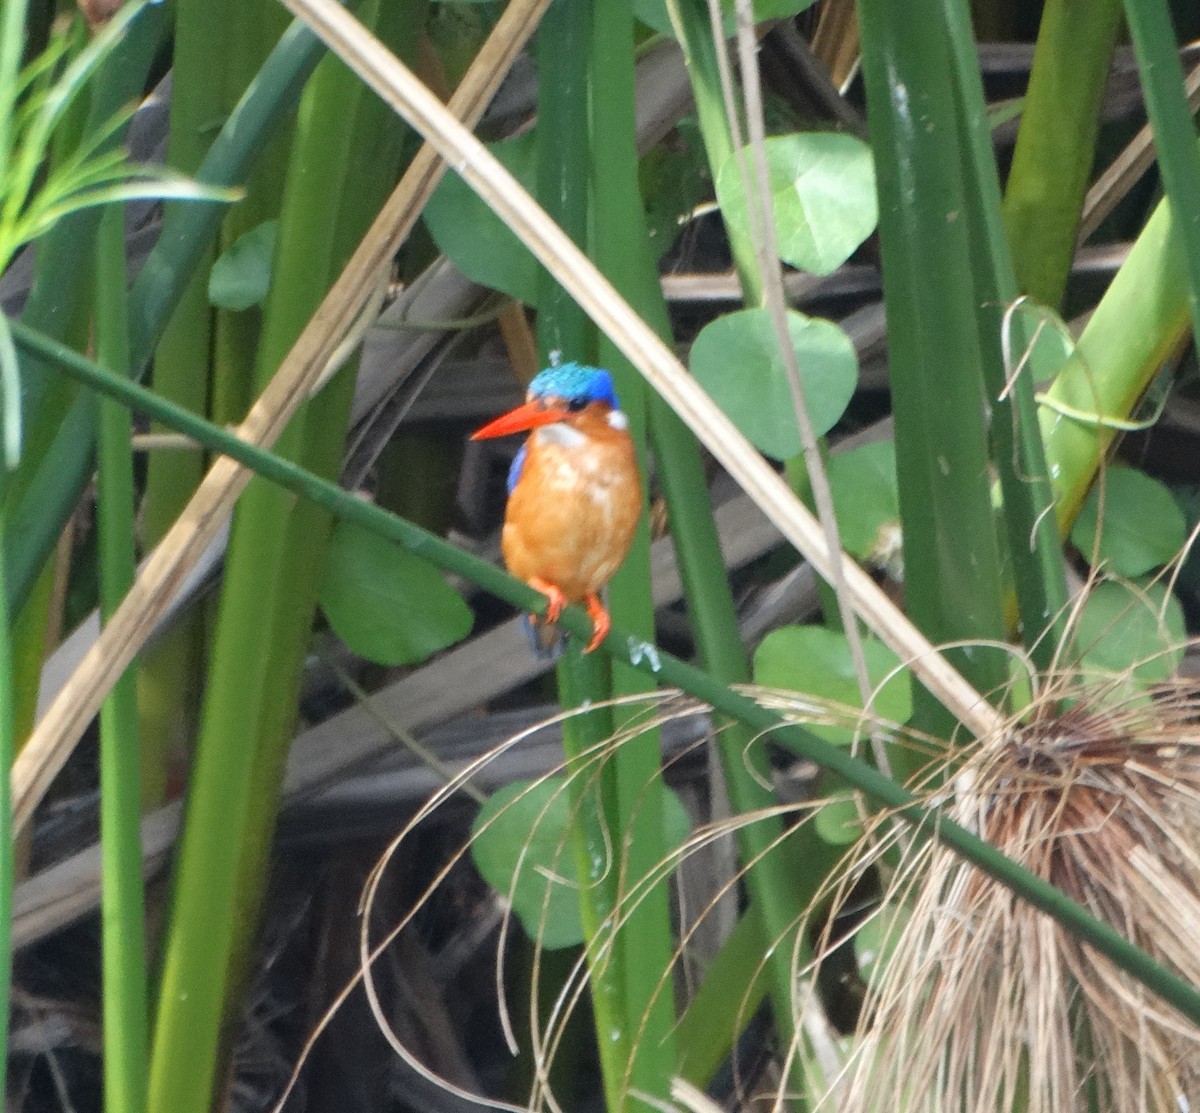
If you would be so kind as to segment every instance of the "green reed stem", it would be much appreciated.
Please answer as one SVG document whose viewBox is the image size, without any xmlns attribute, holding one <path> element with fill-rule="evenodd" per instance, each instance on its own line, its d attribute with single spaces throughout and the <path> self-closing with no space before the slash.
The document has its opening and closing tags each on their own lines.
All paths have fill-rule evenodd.
<svg viewBox="0 0 1200 1113">
<path fill-rule="evenodd" d="M 1200 336 L 1200 148 L 1186 95 L 1178 42 L 1172 23 L 1170 8 L 1164 0 L 1124 0 L 1126 17 L 1137 60 L 1148 113 L 1153 128 L 1157 155 L 1165 190 L 1174 218 L 1175 235 L 1182 241 L 1190 290 L 1189 302 L 1194 336 Z"/>
<path fill-rule="evenodd" d="M 965 193 L 947 29 L 939 0 L 918 0 L 899 6 L 887 0 L 863 0 L 858 6 L 866 87 L 880 201 L 880 229 L 900 504 L 903 527 L 907 608 L 916 623 L 934 643 L 999 640 L 1005 635 L 997 526 L 991 500 L 984 383 L 967 222 L 962 219 Z M 1005 684 L 1008 663 L 1001 654 L 976 648 L 949 655 L 980 692 L 990 693 Z M 918 691 L 921 725 L 949 738 L 954 723 L 940 705 Z"/>
<path fill-rule="evenodd" d="M 1002 341 L 1007 307 L 1017 298 L 1018 287 L 1001 214 L 1000 188 L 971 27 L 970 12 L 964 0 L 942 0 L 948 38 L 964 187 L 963 216 L 968 229 L 980 367 L 990 413 L 989 432 L 993 465 L 998 475 L 1003 500 L 1001 524 L 1006 536 L 1023 642 L 1039 668 L 1050 669 L 1066 634 L 1068 600 L 1063 552 L 1052 509 L 1053 496 L 1034 396 L 1034 383 L 1048 377 L 1041 349 L 1034 347 L 1027 372 L 1015 376 L 1004 363 Z M 1014 349 L 1020 354 L 1034 339 L 1026 316 L 1013 318 Z"/>
<path fill-rule="evenodd" d="M 1075 249 L 1076 232 L 1093 162 L 1101 103 L 1120 19 L 1120 0 L 1092 0 L 1084 5 L 1070 0 L 1047 0 L 1043 11 L 1023 113 L 1006 186 L 1003 212 L 1020 292 L 1057 311 L 1063 297 Z"/>
<path fill-rule="evenodd" d="M 7 597 L 0 591 L 0 710 L 0 766 L 0 1093 L 5 1093 L 8 1053 L 9 1015 L 12 967 L 11 935 L 15 860 L 13 842 L 11 772 L 15 751 L 14 725 L 13 652 L 12 632 Z M 7 531 L 6 508 L 0 498 L 0 584 L 5 574 L 4 542 Z M 7 479 L 4 469 L 0 468 L 0 497 Z"/>
<path fill-rule="evenodd" d="M 132 665 L 117 681 L 100 711 L 102 892 L 101 897 L 105 1108 L 116 1113 L 143 1113 L 146 1107 L 148 1040 L 148 1009 L 141 832 L 141 772 L 135 673 Z M 130 411 L 115 400 L 105 399 L 100 402 L 98 506 L 101 611 L 105 620 L 114 612 L 134 581 L 134 490 Z M 129 366 L 127 294 L 125 281 L 124 208 L 116 205 L 103 213 L 97 241 L 96 298 L 96 334 L 99 359 L 127 374 Z"/>
<path fill-rule="evenodd" d="M 660 683 L 679 687 L 716 710 L 774 738 L 800 755 L 839 775 L 912 826 L 916 839 L 939 841 L 1079 937 L 1195 1023 L 1200 1023 L 1200 989 L 1182 980 L 1049 883 L 1035 875 L 944 814 L 939 806 L 920 802 L 914 794 L 841 748 L 829 743 L 653 645 L 615 627 L 600 648 L 608 655 L 653 675 Z M 74 379 L 254 470 L 256 474 L 322 506 L 342 519 L 369 529 L 453 574 L 462 576 L 518 609 L 544 614 L 547 598 L 493 565 L 280 457 L 243 441 L 236 435 L 178 407 L 19 322 L 13 322 L 14 338 L 21 349 L 46 359 Z M 566 607 L 560 622 L 575 638 L 588 639 L 592 623 L 582 607 Z"/>
<path fill-rule="evenodd" d="M 637 171 L 633 14 L 629 0 L 604 0 L 594 5 L 588 75 L 591 92 L 590 159 L 593 194 L 591 254 L 598 267 L 628 301 L 656 322 L 660 335 L 669 336 L 665 310 L 647 234 Z M 625 1022 L 631 1033 L 631 1055 L 621 1087 L 646 1096 L 632 1103 L 643 1110 L 670 1099 L 669 1081 L 675 1069 L 675 989 L 669 889 L 666 879 L 646 890 L 620 929 Z M 623 838 L 617 907 L 625 906 L 628 887 L 653 874 L 655 867 L 669 852 L 664 835 L 660 732 L 656 729 L 643 731 L 620 747 L 612 764 L 617 829 Z M 647 516 L 643 514 L 630 554 L 612 582 L 610 596 L 614 620 L 649 641 L 654 638 L 654 613 L 650 572 L 650 536 Z M 600 336 L 600 363 L 614 373 L 644 475 L 648 475 L 647 418 L 652 394 L 644 380 L 606 337 Z M 652 689 L 645 675 L 614 662 L 613 693 L 619 697 Z"/>
</svg>

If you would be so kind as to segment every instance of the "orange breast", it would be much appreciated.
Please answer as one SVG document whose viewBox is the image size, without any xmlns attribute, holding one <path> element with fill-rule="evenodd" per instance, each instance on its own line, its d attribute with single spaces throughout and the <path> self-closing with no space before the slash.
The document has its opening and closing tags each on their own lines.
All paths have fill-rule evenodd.
<svg viewBox="0 0 1200 1113">
<path fill-rule="evenodd" d="M 523 471 L 507 505 L 501 548 L 510 573 L 523 580 L 541 579 L 558 587 L 569 602 L 578 602 L 603 587 L 619 567 L 629 549 L 641 509 L 641 486 L 632 444 L 627 435 L 606 425 L 589 431 L 582 444 L 561 443 L 553 431 L 539 430 L 530 437 Z"/>
</svg>

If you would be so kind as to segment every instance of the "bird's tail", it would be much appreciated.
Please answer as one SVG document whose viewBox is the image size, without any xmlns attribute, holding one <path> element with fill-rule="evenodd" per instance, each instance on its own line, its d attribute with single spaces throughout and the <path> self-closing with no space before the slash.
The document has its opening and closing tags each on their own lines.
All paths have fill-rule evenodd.
<svg viewBox="0 0 1200 1113">
<path fill-rule="evenodd" d="M 554 623 L 548 623 L 531 614 L 521 614 L 521 624 L 535 655 L 540 659 L 554 661 L 558 660 L 564 652 L 566 634 Z"/>
</svg>

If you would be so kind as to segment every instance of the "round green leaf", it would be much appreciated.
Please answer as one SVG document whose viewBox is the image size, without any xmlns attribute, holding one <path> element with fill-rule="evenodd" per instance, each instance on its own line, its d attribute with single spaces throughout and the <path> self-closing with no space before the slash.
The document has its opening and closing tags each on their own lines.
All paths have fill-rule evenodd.
<svg viewBox="0 0 1200 1113">
<path fill-rule="evenodd" d="M 754 678 L 756 683 L 768 687 L 790 689 L 859 709 L 862 705 L 848 644 L 843 633 L 814 626 L 789 626 L 770 632 L 754 654 Z M 876 717 L 896 723 L 904 723 L 912 714 L 911 685 L 908 670 L 900 670 L 890 677 L 876 695 L 873 710 Z M 863 651 L 872 685 L 877 686 L 896 669 L 900 659 L 878 639 L 863 637 Z M 832 743 L 849 744 L 855 738 L 854 723 L 847 726 L 812 725 L 809 729 Z"/>
<path fill-rule="evenodd" d="M 862 925 L 855 934 L 854 941 L 856 960 L 860 974 L 871 987 L 877 989 L 891 957 L 911 917 L 911 908 L 900 903 L 882 905 Z"/>
<path fill-rule="evenodd" d="M 569 793 L 562 777 L 535 782 L 521 781 L 502 787 L 485 802 L 473 823 L 472 855 L 481 875 L 497 892 L 509 897 L 530 938 L 539 937 L 547 950 L 574 945 L 583 941 L 576 867 L 568 833 L 570 813 Z"/>
<path fill-rule="evenodd" d="M 757 308 L 733 312 L 718 318 L 701 330 L 692 347 L 690 361 L 693 374 L 737 427 L 762 452 L 778 459 L 788 459 L 802 451 L 793 402 L 768 310 Z M 834 323 L 788 311 L 788 325 L 802 379 L 810 417 L 819 436 L 828 431 L 843 414 L 857 383 L 857 357 L 849 337 Z"/>
<path fill-rule="evenodd" d="M 846 846 L 855 842 L 863 835 L 863 826 L 858 805 L 853 797 L 842 795 L 830 800 L 819 807 L 814 817 L 814 828 L 818 836 L 826 843 L 833 846 Z"/>
<path fill-rule="evenodd" d="M 1173 560 L 1186 541 L 1187 528 L 1184 516 L 1167 486 L 1133 468 L 1113 466 L 1108 469 L 1101 483 L 1095 485 L 1083 505 L 1071 534 L 1072 541 L 1089 561 L 1098 550 L 1099 558 L 1117 575 L 1129 577 L 1140 576 Z M 1103 524 L 1100 523 L 1101 501 L 1103 505 Z"/>
<path fill-rule="evenodd" d="M 502 292 L 529 305 L 537 303 L 537 261 L 518 239 L 457 174 L 448 173 L 442 179 L 426 206 L 423 215 L 428 228 L 439 249 L 472 281 Z M 531 132 L 511 140 L 489 145 L 489 149 L 526 189 L 536 196 L 536 165 L 535 134 Z"/>
<path fill-rule="evenodd" d="M 539 938 L 543 947 L 553 949 L 579 944 L 584 938 L 580 915 L 580 891 L 577 866 L 570 842 L 571 796 L 562 777 L 516 782 L 501 788 L 484 803 L 473 824 L 472 855 L 482 876 L 498 892 L 511 898 L 513 907 L 530 938 Z M 668 790 L 663 795 L 663 829 L 667 849 L 673 850 L 682 845 L 690 832 L 690 821 L 678 795 Z"/>
<path fill-rule="evenodd" d="M 834 454 L 827 463 L 828 476 L 832 491 L 842 543 L 846 550 L 859 559 L 875 562 L 885 543 L 896 533 L 899 523 L 898 488 L 894 444 L 890 441 L 879 441 Z"/>
<path fill-rule="evenodd" d="M 766 154 L 780 258 L 793 266 L 822 276 L 834 272 L 874 230 L 878 220 L 873 161 L 870 148 L 858 138 L 841 133 L 821 132 L 779 136 L 766 139 Z M 727 223 L 753 236 L 742 185 L 739 157 L 752 166 L 752 151 L 731 154 L 719 169 L 716 180 L 717 198 Z"/>
<path fill-rule="evenodd" d="M 1157 583 L 1142 586 L 1111 580 L 1099 583 L 1088 593 L 1075 634 L 1075 644 L 1083 670 L 1107 676 L 1127 674 L 1132 684 L 1145 686 L 1164 680 L 1173 673 L 1182 657 L 1187 636 L 1181 606 L 1174 596 L 1168 596 L 1164 585 Z"/>
<path fill-rule="evenodd" d="M 238 238 L 215 262 L 211 268 L 208 287 L 209 302 L 219 308 L 240 311 L 260 303 L 265 297 L 270 287 L 278 225 L 278 220 L 269 220 L 261 223 Z"/>
<path fill-rule="evenodd" d="M 389 665 L 418 663 L 465 636 L 473 624 L 473 614 L 462 598 L 446 583 L 437 567 L 359 526 L 341 521 L 335 528 L 327 554 L 319 601 L 333 629 L 352 651 L 370 660 Z"/>
</svg>

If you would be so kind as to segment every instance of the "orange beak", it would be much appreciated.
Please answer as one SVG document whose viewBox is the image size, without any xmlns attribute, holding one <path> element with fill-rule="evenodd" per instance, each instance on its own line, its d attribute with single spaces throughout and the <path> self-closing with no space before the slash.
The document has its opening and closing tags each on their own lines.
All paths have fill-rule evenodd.
<svg viewBox="0 0 1200 1113">
<path fill-rule="evenodd" d="M 499 437 L 532 429 L 536 427 L 556 423 L 569 417 L 569 411 L 559 407 L 546 407 L 539 399 L 526 403 L 501 416 L 473 433 L 470 439 L 475 440 Z"/>
</svg>

